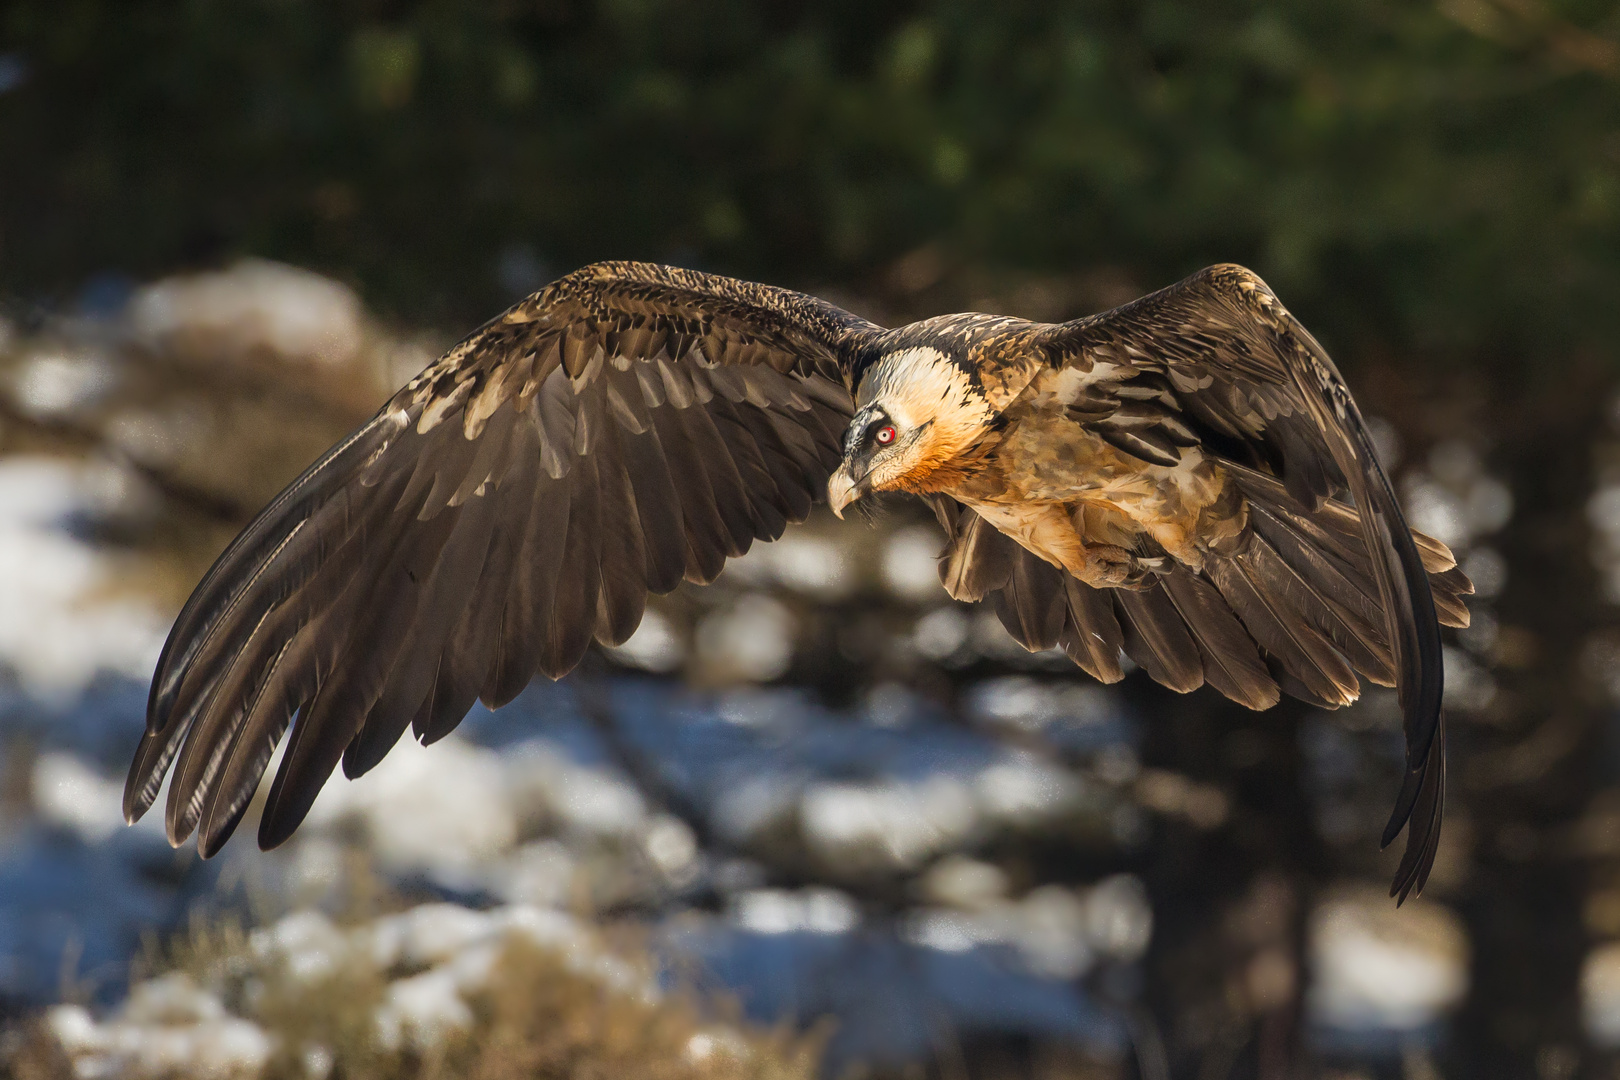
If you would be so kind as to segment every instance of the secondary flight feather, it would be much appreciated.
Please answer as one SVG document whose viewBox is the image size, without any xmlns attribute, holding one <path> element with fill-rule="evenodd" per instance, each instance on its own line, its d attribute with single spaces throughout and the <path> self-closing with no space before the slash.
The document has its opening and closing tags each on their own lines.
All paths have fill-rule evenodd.
<svg viewBox="0 0 1620 1080">
<path fill-rule="evenodd" d="M 177 846 L 195 832 L 203 855 L 217 853 L 239 823 L 279 742 L 289 739 L 259 825 L 261 847 L 290 837 L 339 763 L 351 778 L 374 766 L 409 728 L 424 743 L 444 737 L 478 699 L 498 708 L 538 674 L 560 679 L 594 641 L 617 645 L 638 627 L 647 596 L 710 580 L 754 542 L 774 540 L 825 496 L 837 513 L 871 491 L 908 491 L 930 501 L 947 535 L 940 580 L 954 598 L 991 601 L 1009 632 L 1030 650 L 1061 646 L 1080 668 L 1107 682 L 1122 678 L 1122 651 L 1162 684 L 1185 693 L 1205 683 L 1249 708 L 1267 709 L 1283 692 L 1331 708 L 1356 700 L 1362 679 L 1397 687 L 1406 722 L 1406 776 L 1383 842 L 1409 829 L 1392 896 L 1422 889 L 1438 844 L 1446 768 L 1439 625 L 1466 625 L 1468 584 L 1445 545 L 1408 529 L 1352 397 L 1327 355 L 1252 272 L 1219 265 L 1116 310 L 1060 325 L 965 313 L 886 330 L 810 295 L 666 266 L 608 261 L 567 275 L 475 331 L 398 392 L 371 421 L 326 454 L 255 518 L 204 577 L 174 625 L 157 669 L 123 807 L 132 822 L 148 811 L 172 767 L 165 825 Z"/>
</svg>

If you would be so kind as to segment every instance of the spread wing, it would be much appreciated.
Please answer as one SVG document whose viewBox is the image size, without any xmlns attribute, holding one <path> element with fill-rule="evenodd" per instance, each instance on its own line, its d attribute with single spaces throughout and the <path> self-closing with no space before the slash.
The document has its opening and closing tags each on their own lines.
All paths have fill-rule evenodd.
<svg viewBox="0 0 1620 1080">
<path fill-rule="evenodd" d="M 1407 849 L 1393 889 L 1403 897 L 1426 878 L 1438 840 L 1444 783 L 1443 671 L 1436 597 L 1448 622 L 1467 622 L 1459 595 L 1473 591 L 1442 544 L 1410 532 L 1354 400 L 1330 358 L 1256 275 L 1224 264 L 1113 311 L 1038 331 L 1033 341 L 1052 364 L 1079 369 L 1083 387 L 1070 412 L 1118 448 L 1150 464 L 1175 465 L 1183 448 L 1195 446 L 1227 463 L 1250 508 L 1243 551 L 1211 561 L 1203 578 L 1178 573 L 1150 592 L 1116 599 L 1118 628 L 1107 605 L 1069 621 L 1106 624 L 1085 639 L 1119 638 L 1162 683 L 1198 685 L 1197 673 L 1238 700 L 1256 704 L 1276 695 L 1260 678 L 1242 631 L 1263 649 L 1284 689 L 1331 706 L 1355 699 L 1356 673 L 1398 686 L 1406 733 L 1406 777 L 1383 840 L 1386 845 L 1410 822 Z"/>
<path fill-rule="evenodd" d="M 411 381 L 372 419 L 292 483 L 230 545 L 199 585 L 172 628 L 151 689 L 146 730 L 128 777 L 124 808 L 132 822 L 150 807 L 172 762 L 166 825 L 176 845 L 197 829 L 204 856 L 218 851 L 240 821 L 279 740 L 293 728 L 261 821 L 259 844 L 270 848 L 292 834 L 337 763 L 355 777 L 379 762 L 409 726 L 426 742 L 450 732 L 479 697 L 494 707 L 513 698 L 538 671 L 557 679 L 577 665 L 592 639 L 622 643 L 640 623 L 647 594 L 669 592 L 684 579 L 707 583 L 755 540 L 774 540 L 823 496 L 852 407 L 848 386 L 863 347 L 878 328 L 826 302 L 786 290 L 649 264 L 602 262 L 563 278 L 486 324 Z"/>
</svg>

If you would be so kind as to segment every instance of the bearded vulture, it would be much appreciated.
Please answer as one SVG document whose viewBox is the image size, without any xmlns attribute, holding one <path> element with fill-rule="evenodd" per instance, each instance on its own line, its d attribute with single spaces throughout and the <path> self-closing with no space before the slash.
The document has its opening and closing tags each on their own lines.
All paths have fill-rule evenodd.
<svg viewBox="0 0 1620 1080">
<path fill-rule="evenodd" d="M 262 815 L 258 842 L 267 849 L 288 839 L 339 762 L 351 778 L 375 766 L 409 727 L 424 744 L 451 732 L 478 698 L 498 708 L 537 674 L 562 678 L 595 641 L 621 644 L 639 625 L 647 596 L 715 579 L 726 562 L 805 518 L 824 492 L 837 513 L 871 491 L 907 491 L 929 501 L 949 539 L 939 562 L 944 590 L 961 601 L 991 600 L 1008 631 L 1029 650 L 1058 648 L 1104 683 L 1122 679 L 1122 652 L 1161 684 L 1184 693 L 1206 684 L 1253 710 L 1272 706 L 1283 692 L 1330 709 L 1356 701 L 1362 678 L 1398 689 L 1405 724 L 1405 779 L 1382 841 L 1411 826 L 1391 895 L 1421 890 L 1436 853 L 1445 784 L 1440 625 L 1466 626 L 1469 583 L 1444 544 L 1409 530 L 1354 400 L 1329 357 L 1253 272 L 1220 265 L 1115 310 L 1056 325 L 981 314 L 947 315 L 888 330 L 807 294 L 643 262 L 600 262 L 559 279 L 464 338 L 280 494 L 223 552 L 177 617 L 154 676 L 145 731 L 128 778 L 123 810 L 132 823 L 150 807 L 173 764 L 165 825 L 176 846 L 196 831 L 203 856 L 216 854 L 240 821 L 283 734 L 292 732 Z"/>
</svg>

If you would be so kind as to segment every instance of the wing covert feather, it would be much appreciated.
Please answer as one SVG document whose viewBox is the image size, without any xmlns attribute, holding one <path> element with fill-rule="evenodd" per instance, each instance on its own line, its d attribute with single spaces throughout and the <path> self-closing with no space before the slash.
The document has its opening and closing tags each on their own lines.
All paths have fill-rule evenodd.
<svg viewBox="0 0 1620 1080">
<path fill-rule="evenodd" d="M 495 704 L 512 698 L 538 670 L 556 679 L 577 665 L 593 637 L 619 643 L 639 624 L 647 594 L 716 575 L 727 558 L 805 518 L 838 460 L 838 437 L 852 410 L 849 390 L 879 328 L 818 299 L 791 291 L 650 264 L 602 262 L 564 277 L 480 328 L 413 379 L 370 421 L 294 481 L 228 547 L 179 614 L 155 674 L 144 735 L 126 785 L 125 814 L 132 822 L 148 809 L 173 764 L 167 829 L 177 845 L 195 830 L 204 855 L 216 852 L 238 824 L 282 735 L 292 731 L 259 828 L 262 847 L 290 836 L 339 761 L 350 776 L 372 768 L 410 726 L 426 742 L 448 733 L 480 694 Z"/>
<path fill-rule="evenodd" d="M 1053 364 L 1102 373 L 1087 397 L 1087 423 L 1116 446 L 1138 445 L 1144 462 L 1168 456 L 1188 421 L 1206 431 L 1205 452 L 1254 475 L 1273 472 L 1288 498 L 1308 520 L 1342 514 L 1355 520 L 1355 537 L 1332 537 L 1327 550 L 1350 543 L 1367 555 L 1347 561 L 1365 567 L 1368 589 L 1345 590 L 1328 560 L 1283 576 L 1277 560 L 1259 551 L 1259 562 L 1218 561 L 1216 584 L 1264 648 L 1289 653 L 1288 674 L 1310 697 L 1330 702 L 1354 691 L 1355 680 L 1323 635 L 1355 658 L 1365 675 L 1397 684 L 1405 720 L 1407 773 L 1383 839 L 1387 845 L 1409 821 L 1407 855 L 1391 893 L 1404 897 L 1425 880 L 1432 861 L 1443 786 L 1443 672 L 1436 601 L 1429 574 L 1447 571 L 1454 564 L 1444 546 L 1410 531 L 1352 395 L 1326 352 L 1257 276 L 1241 267 L 1221 264 L 1113 311 L 1040 330 L 1031 338 Z M 1268 574 L 1281 589 L 1324 588 L 1314 625 L 1294 626 L 1255 589 L 1252 574 Z M 1368 640 L 1360 599 L 1376 599 L 1383 641 Z M 1454 587 L 1441 589 L 1441 611 L 1449 623 L 1467 619 Z M 1355 509 L 1333 509 L 1340 494 L 1348 495 Z M 1159 387 L 1167 387 L 1174 396 L 1154 406 Z M 1323 531 L 1316 520 L 1305 529 Z"/>
</svg>

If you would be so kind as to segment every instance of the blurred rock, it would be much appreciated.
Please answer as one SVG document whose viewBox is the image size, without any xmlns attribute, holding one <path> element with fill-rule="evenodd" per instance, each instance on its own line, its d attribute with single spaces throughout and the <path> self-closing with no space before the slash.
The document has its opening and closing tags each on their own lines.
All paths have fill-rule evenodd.
<svg viewBox="0 0 1620 1080">
<path fill-rule="evenodd" d="M 1141 957 L 1146 951 L 1152 935 L 1153 914 L 1146 888 L 1141 879 L 1129 874 L 1116 874 L 1102 880 L 1087 891 L 1085 916 L 1088 940 L 1101 952 L 1122 960 L 1133 961 Z"/>
<path fill-rule="evenodd" d="M 310 271 L 264 260 L 247 259 L 224 270 L 172 278 L 139 288 L 130 303 L 127 315 L 132 336 L 149 349 L 202 359 L 268 357 L 327 366 L 348 364 L 359 355 L 364 339 L 364 322 L 359 299 L 349 287 Z"/>
<path fill-rule="evenodd" d="M 490 889 L 504 901 L 548 907 L 565 908 L 576 900 L 576 892 L 580 886 L 578 860 L 567 846 L 555 840 L 548 839 L 526 844 L 513 851 L 489 877 Z"/>
<path fill-rule="evenodd" d="M 1088 889 L 1077 890 L 1055 885 L 1040 886 L 1019 899 L 980 897 L 956 909 L 920 909 L 907 916 L 906 941 L 947 952 L 960 952 L 982 946 L 1004 946 L 1017 954 L 1022 970 L 1043 978 L 1074 979 L 1088 971 L 1099 954 L 1133 962 L 1145 949 L 1151 933 L 1151 913 L 1140 880 L 1122 874 Z M 983 874 L 960 863 L 948 870 L 952 875 Z"/>
<path fill-rule="evenodd" d="M 10 372 L 11 395 L 20 409 L 32 417 L 46 419 L 73 414 L 100 401 L 116 388 L 118 380 L 114 367 L 104 356 L 94 353 L 41 352 L 29 357 Z"/>
<path fill-rule="evenodd" d="M 923 615 L 913 628 L 912 643 L 917 652 L 930 659 L 948 666 L 961 666 L 974 658 L 967 649 L 972 629 L 971 619 L 964 609 L 956 607 L 942 607 Z"/>
<path fill-rule="evenodd" d="M 641 623 L 632 635 L 618 647 L 604 650 L 619 663 L 656 673 L 670 672 L 679 668 L 685 659 L 686 649 L 672 621 L 654 608 L 650 607 L 645 612 Z"/>
<path fill-rule="evenodd" d="M 1072 980 L 1033 974 L 1002 944 L 943 948 L 899 938 L 865 920 L 841 932 L 786 928 L 793 919 L 779 918 L 773 902 L 773 917 L 764 933 L 728 920 L 693 915 L 668 925 L 665 948 L 686 963 L 696 963 L 735 991 L 749 1017 L 761 1021 L 807 1023 L 819 1017 L 834 1020 L 825 1066 L 828 1075 L 840 1075 L 857 1063 L 867 1068 L 895 1068 L 930 1057 L 943 1030 L 961 1045 L 981 1037 L 1057 1042 L 1080 1047 L 1106 1060 L 1116 1058 L 1127 1046 L 1122 1022 L 1099 1008 Z"/>
<path fill-rule="evenodd" d="M 987 817 L 995 823 L 1015 827 L 1030 827 L 1058 817 L 1079 805 L 1086 793 L 1083 782 L 1077 775 L 1054 762 L 1027 751 L 1013 751 L 982 771 L 976 779 L 975 787 L 979 805 Z"/>
<path fill-rule="evenodd" d="M 1320 904 L 1310 916 L 1309 947 L 1313 980 L 1307 992 L 1307 1004 L 1312 1024 L 1349 1035 L 1375 1036 L 1381 1033 L 1414 1033 L 1431 1025 L 1463 999 L 1468 987 L 1468 945 L 1460 923 L 1450 911 L 1429 900 L 1396 909 L 1382 889 L 1361 887 L 1344 889 L 1339 896 Z"/>
<path fill-rule="evenodd" d="M 683 820 L 664 813 L 655 818 L 648 827 L 642 843 L 653 864 L 674 884 L 684 884 L 692 879 L 700 852 L 696 838 L 691 828 Z"/>
<path fill-rule="evenodd" d="M 117 672 L 144 679 L 153 669 L 167 629 L 164 618 L 146 598 L 117 590 L 117 564 L 72 530 L 75 522 L 105 511 L 122 497 L 118 476 L 106 467 L 41 457 L 12 457 L 0 462 L 0 591 L 7 599 L 0 607 L 0 664 L 7 668 L 25 693 L 60 702 L 76 697 L 98 672 Z"/>
<path fill-rule="evenodd" d="M 123 1006 L 105 1023 L 98 1023 L 82 1005 L 59 1005 L 47 1012 L 47 1027 L 73 1061 L 74 1075 L 82 1079 L 185 1076 L 230 1078 L 258 1076 L 273 1051 L 273 1039 L 256 1023 L 229 1015 L 217 997 L 198 988 L 187 974 L 172 972 L 136 986 Z"/>
<path fill-rule="evenodd" d="M 519 812 L 527 816 L 543 814 L 565 829 L 592 837 L 631 838 L 639 836 L 649 826 L 645 798 L 626 777 L 614 770 L 580 762 L 546 740 L 536 739 L 509 748 L 501 757 L 508 781 L 518 800 Z"/>
<path fill-rule="evenodd" d="M 1587 956 L 1581 971 L 1582 1018 L 1587 1035 L 1597 1045 L 1606 1049 L 1620 1048 L 1620 943 L 1607 943 L 1594 948 Z"/>
<path fill-rule="evenodd" d="M 884 545 L 882 567 L 885 584 L 898 596 L 905 600 L 923 602 L 940 599 L 942 592 L 938 569 L 938 557 L 943 545 L 943 537 L 937 527 L 923 524 L 899 529 L 891 534 Z"/>
<path fill-rule="evenodd" d="M 816 529 L 819 522 L 812 522 L 789 530 L 775 542 L 754 544 L 745 555 L 728 563 L 725 574 L 731 580 L 756 586 L 775 584 L 794 592 L 824 600 L 836 599 L 848 594 L 856 583 L 852 563 L 850 538 L 845 535 L 824 535 Z"/>
<path fill-rule="evenodd" d="M 383 868 L 395 872 L 419 871 L 447 885 L 466 885 L 483 864 L 511 848 L 517 838 L 517 811 L 505 780 L 511 764 L 498 755 L 452 734 L 428 749 L 407 734 L 375 769 L 354 783 L 336 777 L 323 788 L 310 811 L 307 826 L 312 830 L 330 829 L 348 820 L 365 828 L 368 845 Z"/>
<path fill-rule="evenodd" d="M 1007 875 L 997 866 L 961 855 L 950 855 L 932 866 L 919 882 L 920 891 L 925 899 L 938 903 L 968 910 L 982 909 L 1002 900 L 1005 896 L 1008 886 Z"/>
<path fill-rule="evenodd" d="M 935 776 L 914 785 L 893 780 L 866 784 L 828 783 L 811 785 L 803 794 L 798 811 L 807 845 L 827 863 L 847 867 L 884 866 L 913 867 L 937 852 L 961 843 L 979 824 L 971 788 L 958 778 Z"/>
<path fill-rule="evenodd" d="M 797 624 L 788 608 L 765 593 L 748 593 L 729 606 L 709 614 L 699 626 L 697 636 L 698 655 L 703 676 L 712 683 L 753 682 L 768 681 L 786 673 L 793 657 Z"/>
<path fill-rule="evenodd" d="M 859 910 L 849 896 L 837 890 L 822 888 L 798 890 L 757 889 L 741 892 L 731 898 L 729 914 L 731 921 L 743 930 L 765 934 L 806 933 L 840 934 L 850 930 L 860 922 Z"/>
<path fill-rule="evenodd" d="M 378 1040 L 383 1047 L 394 1051 L 407 1044 L 419 1051 L 427 1050 L 450 1035 L 460 1033 L 472 1027 L 475 1015 L 462 998 L 453 972 L 440 968 L 390 983 L 376 1019 Z"/>
<path fill-rule="evenodd" d="M 308 983 L 323 979 L 347 962 L 351 944 L 350 937 L 321 912 L 309 908 L 290 913 L 269 926 L 251 931 L 248 948 L 257 959 L 276 962 L 295 982 Z"/>
<path fill-rule="evenodd" d="M 104 778 L 77 756 L 67 752 L 49 752 L 35 760 L 32 777 L 33 801 L 41 820 L 74 830 L 88 843 L 98 843 L 107 839 L 124 826 L 122 811 L 122 784 L 110 778 Z"/>
</svg>

